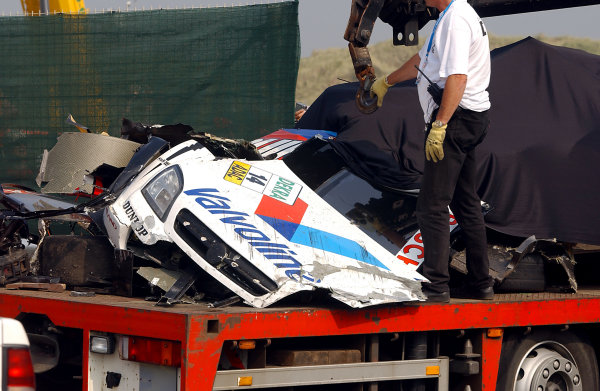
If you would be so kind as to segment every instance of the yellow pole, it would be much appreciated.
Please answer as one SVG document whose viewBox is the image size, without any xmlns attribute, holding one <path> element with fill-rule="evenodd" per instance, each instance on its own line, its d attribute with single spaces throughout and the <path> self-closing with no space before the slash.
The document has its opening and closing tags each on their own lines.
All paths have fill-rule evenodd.
<svg viewBox="0 0 600 391">
<path fill-rule="evenodd" d="M 48 11 L 50 14 L 59 13 L 88 13 L 85 7 L 84 0 L 47 0 L 48 4 Z M 20 0 L 24 14 L 38 14 L 42 11 L 41 2 L 42 0 Z"/>
</svg>

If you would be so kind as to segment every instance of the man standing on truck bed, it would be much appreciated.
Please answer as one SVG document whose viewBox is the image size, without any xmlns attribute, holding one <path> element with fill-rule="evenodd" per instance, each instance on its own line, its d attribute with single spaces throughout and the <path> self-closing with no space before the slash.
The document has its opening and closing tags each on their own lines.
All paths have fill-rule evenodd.
<svg viewBox="0 0 600 391">
<path fill-rule="evenodd" d="M 448 261 L 449 257 L 449 205 L 462 229 L 465 241 L 468 276 L 468 284 L 458 296 L 476 299 L 492 299 L 494 294 L 490 275 L 485 227 L 479 198 L 476 192 L 476 173 L 475 148 L 484 138 L 489 124 L 488 115 L 490 104 L 487 88 L 490 80 L 490 56 L 488 36 L 483 23 L 473 8 L 464 0 L 426 0 L 427 5 L 441 11 L 430 37 L 420 51 L 399 68 L 386 77 L 375 81 L 371 90 L 371 95 L 376 95 L 380 107 L 388 88 L 397 83 L 417 77 L 418 93 L 426 124 L 425 161 L 424 173 L 417 206 L 417 217 L 423 240 L 425 255 L 422 274 L 431 281 L 423 286 L 423 292 L 431 302 L 448 302 L 450 298 Z M 444 90 L 436 93 L 434 84 Z M 421 70 L 425 77 L 419 73 L 417 66 Z"/>
</svg>

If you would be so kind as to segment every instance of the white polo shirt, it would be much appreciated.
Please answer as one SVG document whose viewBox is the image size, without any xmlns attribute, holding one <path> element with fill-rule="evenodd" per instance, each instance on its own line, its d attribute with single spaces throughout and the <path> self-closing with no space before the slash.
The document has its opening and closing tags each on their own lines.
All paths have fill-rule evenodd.
<svg viewBox="0 0 600 391">
<path fill-rule="evenodd" d="M 448 76 L 455 74 L 462 74 L 467 75 L 467 82 L 460 106 L 466 109 L 481 112 L 491 107 L 487 90 L 489 84 L 491 67 L 488 35 L 485 26 L 473 8 L 468 4 L 467 0 L 454 0 L 445 11 L 438 23 L 429 53 L 427 53 L 430 36 L 419 52 L 421 61 L 419 66 L 431 81 L 444 88 Z M 427 89 L 429 82 L 422 76 L 417 78 L 419 99 L 424 113 L 425 122 L 432 120 L 431 115 L 437 107 Z"/>
</svg>

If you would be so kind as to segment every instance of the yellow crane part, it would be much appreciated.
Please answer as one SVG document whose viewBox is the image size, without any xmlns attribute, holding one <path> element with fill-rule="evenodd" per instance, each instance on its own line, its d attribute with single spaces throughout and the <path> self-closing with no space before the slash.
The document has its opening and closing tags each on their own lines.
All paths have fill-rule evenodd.
<svg viewBox="0 0 600 391">
<path fill-rule="evenodd" d="M 84 2 L 84 0 L 20 0 L 24 14 L 36 14 L 43 13 L 41 14 L 68 13 L 87 13 Z"/>
</svg>

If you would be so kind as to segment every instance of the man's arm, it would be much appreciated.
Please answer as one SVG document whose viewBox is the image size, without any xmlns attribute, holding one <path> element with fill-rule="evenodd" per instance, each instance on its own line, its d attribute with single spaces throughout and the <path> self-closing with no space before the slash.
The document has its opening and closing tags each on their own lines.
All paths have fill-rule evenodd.
<svg viewBox="0 0 600 391">
<path fill-rule="evenodd" d="M 462 98 L 466 86 L 467 76 L 462 74 L 453 74 L 448 77 L 445 85 L 441 104 L 437 114 L 436 120 L 439 120 L 445 124 L 447 124 L 457 108 Z"/>
<path fill-rule="evenodd" d="M 417 53 L 398 69 L 386 77 L 381 79 L 377 79 L 371 87 L 370 93 L 371 97 L 377 96 L 377 107 L 382 107 L 383 99 L 387 92 L 388 88 L 397 83 L 415 78 L 417 75 L 416 65 L 420 64 L 420 55 Z"/>
<path fill-rule="evenodd" d="M 387 76 L 387 80 L 388 84 L 394 84 L 415 78 L 417 77 L 417 69 L 414 67 L 419 65 L 421 60 L 419 54 L 417 53 L 412 57 L 398 69 Z"/>
</svg>

